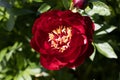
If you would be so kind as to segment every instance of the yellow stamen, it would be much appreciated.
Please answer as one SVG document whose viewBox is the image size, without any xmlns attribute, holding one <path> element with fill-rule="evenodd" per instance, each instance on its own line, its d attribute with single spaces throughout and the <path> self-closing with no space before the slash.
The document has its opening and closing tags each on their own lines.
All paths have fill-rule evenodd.
<svg viewBox="0 0 120 80">
<path fill-rule="evenodd" d="M 56 49 L 60 52 L 64 52 L 67 48 L 69 48 L 70 43 L 72 35 L 72 32 L 71 27 L 61 26 L 58 27 L 58 28 L 54 30 L 50 33 L 49 34 L 49 40 L 48 40 L 50 43 L 52 48 Z"/>
</svg>

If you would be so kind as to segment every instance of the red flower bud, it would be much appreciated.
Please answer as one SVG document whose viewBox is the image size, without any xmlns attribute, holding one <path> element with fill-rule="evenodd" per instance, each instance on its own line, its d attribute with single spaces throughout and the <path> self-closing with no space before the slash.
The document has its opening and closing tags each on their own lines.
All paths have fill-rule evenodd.
<svg viewBox="0 0 120 80">
<path fill-rule="evenodd" d="M 87 5 L 88 1 L 86 0 L 73 0 L 73 3 L 74 7 L 80 8 L 81 9 L 85 9 Z"/>
</svg>

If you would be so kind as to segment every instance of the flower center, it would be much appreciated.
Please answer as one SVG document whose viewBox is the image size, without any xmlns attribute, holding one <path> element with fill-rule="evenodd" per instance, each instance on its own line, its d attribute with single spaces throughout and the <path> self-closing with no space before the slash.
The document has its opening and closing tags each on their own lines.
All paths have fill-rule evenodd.
<svg viewBox="0 0 120 80">
<path fill-rule="evenodd" d="M 72 32 L 71 27 L 61 26 L 57 27 L 59 28 L 53 30 L 53 31 L 49 33 L 49 38 L 48 42 L 50 42 L 52 48 L 56 49 L 60 52 L 63 52 L 64 51 L 69 47 L 72 35 Z"/>
</svg>

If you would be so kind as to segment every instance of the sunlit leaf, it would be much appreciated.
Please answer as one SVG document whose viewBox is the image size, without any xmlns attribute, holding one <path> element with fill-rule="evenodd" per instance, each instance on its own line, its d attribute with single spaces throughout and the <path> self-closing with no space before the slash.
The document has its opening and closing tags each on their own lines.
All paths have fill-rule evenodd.
<svg viewBox="0 0 120 80">
<path fill-rule="evenodd" d="M 48 11 L 51 7 L 51 6 L 45 3 L 43 4 L 39 7 L 38 12 L 42 13 Z"/>
<path fill-rule="evenodd" d="M 0 53 L 0 63 L 2 61 L 5 56 L 7 52 L 8 48 L 5 48 L 1 50 Z"/>
<path fill-rule="evenodd" d="M 41 69 L 39 68 L 35 68 L 33 69 L 29 69 L 29 73 L 32 75 L 35 75 L 40 73 L 41 71 Z"/>
<path fill-rule="evenodd" d="M 6 60 L 9 61 L 9 60 L 15 51 L 17 49 L 23 44 L 21 43 L 15 42 L 14 45 L 9 47 L 9 51 L 10 50 L 6 55 Z"/>
<path fill-rule="evenodd" d="M 45 72 L 41 72 L 41 74 L 45 77 L 49 76 L 49 73 Z"/>
<path fill-rule="evenodd" d="M 107 16 L 111 14 L 109 7 L 104 3 L 100 1 L 96 1 L 92 2 L 93 4 L 93 8 L 91 9 L 88 7 L 84 10 L 88 13 L 86 14 L 93 16 L 91 15 L 98 14 L 103 16 Z"/>
<path fill-rule="evenodd" d="M 11 57 L 14 51 L 15 50 L 12 50 L 6 54 L 6 59 L 8 62 Z"/>
<path fill-rule="evenodd" d="M 91 59 L 93 61 L 95 57 L 96 51 L 96 49 L 94 44 L 93 42 L 94 50 L 94 51 L 90 57 L 90 61 Z"/>
<path fill-rule="evenodd" d="M 6 78 L 3 80 L 12 80 L 13 76 L 12 75 L 8 75 L 4 77 Z"/>
<path fill-rule="evenodd" d="M 1 75 L 0 73 L 0 79 L 5 77 L 6 75 L 2 73 Z"/>
<path fill-rule="evenodd" d="M 94 23 L 95 25 L 95 31 L 97 31 L 97 30 L 101 29 L 102 26 L 96 23 Z"/>
<path fill-rule="evenodd" d="M 12 45 L 11 49 L 16 49 L 18 47 L 19 43 L 17 42 L 15 42 L 13 46 Z"/>
<path fill-rule="evenodd" d="M 0 22 L 4 17 L 4 12 L 5 8 L 0 6 Z"/>
<path fill-rule="evenodd" d="M 21 74 L 17 74 L 14 78 L 14 80 L 24 80 L 23 76 Z"/>
<path fill-rule="evenodd" d="M 30 75 L 27 71 L 24 71 L 23 74 L 22 74 L 24 79 L 27 80 L 32 80 L 32 79 Z"/>
<path fill-rule="evenodd" d="M 95 43 L 95 47 L 96 46 L 98 51 L 103 55 L 108 58 L 117 58 L 117 56 L 114 51 L 113 48 L 108 44 L 110 43 L 105 42 L 103 43 Z"/>
<path fill-rule="evenodd" d="M 32 1 L 39 2 L 43 2 L 43 0 L 34 0 Z"/>
<path fill-rule="evenodd" d="M 107 34 L 111 32 L 117 28 L 118 27 L 112 26 L 107 29 L 101 31 L 97 33 L 96 34 L 96 35 L 100 35 Z"/>
</svg>

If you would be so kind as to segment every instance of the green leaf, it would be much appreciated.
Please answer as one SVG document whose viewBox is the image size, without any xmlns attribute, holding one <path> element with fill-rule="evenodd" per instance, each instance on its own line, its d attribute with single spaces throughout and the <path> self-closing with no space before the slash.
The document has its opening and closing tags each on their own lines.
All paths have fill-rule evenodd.
<svg viewBox="0 0 120 80">
<path fill-rule="evenodd" d="M 5 56 L 7 52 L 8 48 L 5 48 L 1 50 L 0 53 L 0 63 L 2 61 Z"/>
<path fill-rule="evenodd" d="M 91 16 L 95 14 L 98 14 L 104 16 L 109 16 L 111 13 L 109 7 L 104 3 L 100 1 L 94 1 L 93 3 L 92 1 L 93 7 L 92 9 L 88 7 L 84 10 L 89 14 L 87 15 L 91 15 Z"/>
<path fill-rule="evenodd" d="M 40 73 L 41 71 L 41 69 L 39 68 L 35 68 L 33 69 L 29 69 L 29 73 L 32 75 L 35 75 Z"/>
<path fill-rule="evenodd" d="M 51 8 L 51 6 L 45 3 L 43 4 L 39 7 L 38 12 L 43 13 L 47 11 Z"/>
<path fill-rule="evenodd" d="M 14 80 L 24 80 L 23 76 L 21 74 L 17 74 L 14 78 Z"/>
<path fill-rule="evenodd" d="M 98 51 L 103 55 L 108 58 L 118 58 L 113 49 L 109 44 L 110 43 L 105 42 L 103 43 L 95 43 L 95 47 L 96 46 Z"/>
<path fill-rule="evenodd" d="M 18 42 L 15 42 L 13 46 L 12 45 L 11 50 L 13 50 L 17 48 L 19 44 Z"/>
<path fill-rule="evenodd" d="M 16 61 L 17 63 L 16 64 L 19 70 L 22 70 L 26 65 L 25 64 L 25 60 L 23 56 L 19 54 L 17 54 L 16 57 Z"/>
<path fill-rule="evenodd" d="M 22 44 L 22 43 L 15 42 L 14 45 L 9 47 L 9 51 L 10 50 L 6 55 L 6 60 L 9 61 L 9 60 L 14 52 L 15 52 L 15 50 L 19 48 Z"/>
<path fill-rule="evenodd" d="M 0 22 L 3 18 L 4 19 L 5 16 L 4 15 L 5 8 L 0 6 Z"/>
<path fill-rule="evenodd" d="M 11 57 L 14 51 L 15 50 L 12 50 L 6 54 L 6 59 L 8 62 Z"/>
<path fill-rule="evenodd" d="M 70 0 L 62 0 L 63 6 L 64 4 L 65 9 L 69 9 L 70 5 Z"/>
<path fill-rule="evenodd" d="M 22 77 L 26 80 L 32 80 L 32 79 L 29 73 L 25 70 L 22 75 L 24 76 Z"/>
<path fill-rule="evenodd" d="M 0 72 L 0 79 L 5 77 L 6 75 L 2 73 L 2 75 Z"/>
<path fill-rule="evenodd" d="M 32 1 L 39 2 L 43 2 L 43 0 L 34 0 Z"/>
<path fill-rule="evenodd" d="M 92 53 L 91 57 L 90 55 L 90 60 L 93 61 L 95 57 L 95 51 L 94 53 Z"/>
<path fill-rule="evenodd" d="M 10 69 L 7 68 L 3 69 L 2 68 L 2 67 L 0 68 L 3 70 L 0 71 L 1 73 L 5 73 L 9 71 Z"/>
<path fill-rule="evenodd" d="M 12 31 L 14 27 L 16 19 L 16 16 L 12 14 L 10 14 L 10 16 L 7 22 L 5 29 L 8 31 Z"/>
<path fill-rule="evenodd" d="M 94 44 L 93 42 L 94 50 L 94 51 L 90 57 L 90 60 L 93 61 L 95 57 L 96 51 L 96 49 Z"/>
<path fill-rule="evenodd" d="M 4 28 L 8 31 L 12 31 L 13 27 L 14 28 L 16 17 L 13 12 L 12 10 L 12 6 L 6 1 L 5 0 L 1 0 L 0 2 L 0 6 L 1 6 L 5 7 L 7 12 L 9 13 L 9 17 L 7 21 L 6 26 Z M 7 15 L 7 17 L 8 17 L 8 16 Z"/>
<path fill-rule="evenodd" d="M 4 80 L 12 80 L 13 78 L 13 76 L 11 75 L 7 75 Z"/>
<path fill-rule="evenodd" d="M 0 73 L 2 70 L 2 65 L 0 63 Z"/>
<path fill-rule="evenodd" d="M 112 26 L 107 29 L 101 31 L 95 34 L 98 35 L 102 35 L 107 34 L 111 32 L 117 28 L 118 27 Z"/>
<path fill-rule="evenodd" d="M 95 27 L 95 31 L 96 31 L 100 29 L 101 29 L 102 26 L 96 23 L 94 23 Z"/>
</svg>

